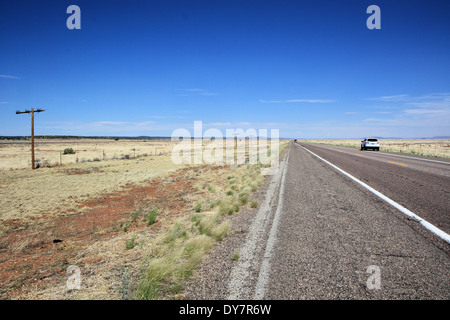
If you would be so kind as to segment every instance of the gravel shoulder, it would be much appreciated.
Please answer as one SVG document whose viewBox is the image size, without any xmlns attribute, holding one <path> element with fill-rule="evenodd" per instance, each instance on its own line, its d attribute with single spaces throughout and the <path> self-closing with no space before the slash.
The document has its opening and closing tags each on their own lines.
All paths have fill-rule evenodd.
<svg viewBox="0 0 450 320">
<path fill-rule="evenodd" d="M 210 252 L 188 282 L 184 286 L 184 293 L 185 299 L 192 300 L 225 300 L 229 293 L 228 288 L 228 283 L 232 270 L 236 266 L 237 262 L 234 258 L 235 253 L 239 253 L 239 249 L 245 241 L 253 220 L 256 216 L 257 210 L 245 208 L 238 214 L 231 217 L 230 221 L 231 225 L 229 235 L 223 240 L 215 244 L 214 250 Z M 254 194 L 251 198 L 260 203 L 264 200 L 265 190 Z"/>
<path fill-rule="evenodd" d="M 252 195 L 251 201 L 257 201 L 259 205 L 258 209 L 245 208 L 238 214 L 232 216 L 229 220 L 231 224 L 230 231 L 227 237 L 215 245 L 214 251 L 210 252 L 184 287 L 184 298 L 191 300 L 200 300 L 251 299 L 256 285 L 261 263 L 263 259 L 268 235 L 272 225 L 273 216 L 276 210 L 284 160 L 282 160 L 277 174 L 265 177 L 265 183 L 260 189 Z"/>
</svg>

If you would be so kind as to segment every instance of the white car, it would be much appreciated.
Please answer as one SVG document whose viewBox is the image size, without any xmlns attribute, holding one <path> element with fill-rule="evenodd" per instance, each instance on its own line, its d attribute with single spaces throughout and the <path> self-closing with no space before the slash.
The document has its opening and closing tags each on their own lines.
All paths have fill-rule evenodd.
<svg viewBox="0 0 450 320">
<path fill-rule="evenodd" d="M 365 139 L 361 141 L 361 150 L 373 149 L 379 152 L 380 144 L 378 140 L 379 139 L 373 138 L 365 138 Z"/>
</svg>

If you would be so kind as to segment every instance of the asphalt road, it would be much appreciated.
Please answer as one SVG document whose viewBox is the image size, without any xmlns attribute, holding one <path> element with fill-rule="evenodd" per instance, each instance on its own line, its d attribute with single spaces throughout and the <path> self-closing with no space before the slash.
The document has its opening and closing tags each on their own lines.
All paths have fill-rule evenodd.
<svg viewBox="0 0 450 320">
<path fill-rule="evenodd" d="M 270 279 L 265 289 L 264 299 L 450 299 L 450 262 L 447 244 L 442 244 L 427 232 L 421 232 L 421 226 L 402 217 L 401 213 L 328 165 L 294 143 L 290 149 L 280 223 L 270 269 Z M 373 187 L 381 187 L 382 176 L 395 186 L 400 185 L 406 189 L 413 188 L 415 182 L 405 185 L 410 180 L 415 181 L 429 172 L 442 170 L 429 164 L 417 164 L 403 160 L 396 162 L 408 164 L 411 168 L 393 164 L 387 169 L 380 169 L 392 160 L 384 156 L 378 160 L 368 159 L 379 156 L 363 152 L 364 157 L 355 156 L 359 150 L 336 150 L 345 148 L 309 146 L 311 150 L 348 172 L 358 175 Z M 428 203 L 437 198 L 407 192 L 422 200 L 406 203 L 414 210 L 413 204 L 420 203 L 423 211 Z M 375 268 L 379 270 L 379 289 L 366 284 Z M 448 171 L 439 183 L 440 187 L 448 186 Z M 439 212 L 439 208 L 447 210 L 448 200 L 439 205 L 435 212 Z M 435 220 L 445 225 L 445 217 L 438 216 Z M 412 177 L 408 179 L 404 170 L 410 170 Z M 381 185 L 373 186 L 375 180 Z M 383 187 L 384 192 L 390 187 Z"/>
<path fill-rule="evenodd" d="M 358 149 L 312 144 L 301 144 L 309 150 L 347 172 L 408 209 L 447 233 L 450 233 L 450 161 L 446 160 L 411 156 L 372 151 L 362 151 Z"/>
<path fill-rule="evenodd" d="M 306 150 L 300 144 L 292 143 L 276 175 L 272 177 L 258 212 L 238 215 L 234 231 L 217 248 L 203 266 L 188 290 L 191 299 L 256 299 L 260 300 L 281 299 L 285 300 L 319 299 L 450 299 L 450 244 L 437 237 L 421 225 Z M 449 165 L 443 163 L 417 160 L 384 155 L 380 152 L 370 152 L 329 146 L 305 145 L 310 150 L 403 205 L 418 215 L 448 232 L 448 207 Z M 240 252 L 239 261 L 233 261 L 229 258 L 233 252 Z"/>
</svg>

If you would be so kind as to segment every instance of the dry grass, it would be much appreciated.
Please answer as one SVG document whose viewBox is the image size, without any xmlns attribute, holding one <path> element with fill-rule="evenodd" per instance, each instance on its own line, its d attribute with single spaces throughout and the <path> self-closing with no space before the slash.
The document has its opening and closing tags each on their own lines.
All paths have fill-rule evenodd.
<svg viewBox="0 0 450 320">
<path fill-rule="evenodd" d="M 148 210 L 142 210 L 137 214 L 133 211 L 128 219 L 129 227 L 127 231 L 121 230 L 116 236 L 97 241 L 77 250 L 76 256 L 63 265 L 75 264 L 81 267 L 82 285 L 81 290 L 66 291 L 66 283 L 67 275 L 63 274 L 54 278 L 52 285 L 35 285 L 17 298 L 24 299 L 150 299 L 182 298 L 183 283 L 192 273 L 215 243 L 222 240 L 228 234 L 230 226 L 227 215 L 221 214 L 218 206 L 197 213 L 193 204 L 200 201 L 205 207 L 226 198 L 225 191 L 230 183 L 230 174 L 237 180 L 232 183 L 238 183 L 242 192 L 248 192 L 246 186 L 256 179 L 259 185 L 262 181 L 257 174 L 262 166 L 252 166 L 242 165 L 231 169 L 227 166 L 194 168 L 187 170 L 183 176 L 170 178 L 175 182 L 180 178 L 191 181 L 195 185 L 216 185 L 215 191 L 211 192 L 207 188 L 185 195 L 188 204 L 180 215 L 158 213 L 156 223 L 160 228 L 157 232 L 152 224 L 150 227 L 147 223 Z M 67 242 L 65 251 L 74 248 L 77 244 Z M 240 197 L 236 196 L 233 201 L 238 202 Z M 30 267 L 25 264 L 22 269 Z"/>
<path fill-rule="evenodd" d="M 167 139 L 135 140 L 137 139 L 121 139 L 117 141 L 111 139 L 107 140 L 97 139 L 35 139 L 35 157 L 36 165 L 43 167 L 52 167 L 63 165 L 89 162 L 89 163 L 107 160 L 129 159 L 152 156 L 153 157 L 170 154 L 173 148 L 178 142 Z M 31 168 L 31 146 L 29 141 L 8 140 L 4 140 L 0 142 L 0 170 L 11 170 Z M 248 140 L 240 139 L 237 141 L 224 139 L 222 152 L 224 164 L 226 160 L 226 147 L 230 145 L 232 149 L 238 149 L 237 155 L 244 155 L 248 159 L 250 144 Z M 205 141 L 198 143 L 199 140 L 191 140 L 192 153 L 203 150 L 205 159 L 208 154 L 214 158 L 216 152 L 211 152 L 207 146 L 213 146 L 214 142 Z M 64 150 L 70 148 L 74 150 L 75 154 L 64 154 Z M 267 147 L 270 151 L 271 140 L 267 140 Z M 258 144 L 256 140 L 252 140 L 254 144 Z M 281 141 L 280 145 L 286 142 Z M 192 156 L 190 160 L 195 160 Z"/>
<path fill-rule="evenodd" d="M 254 165 L 246 164 L 224 171 L 210 170 L 209 174 L 216 175 L 215 179 L 207 175 L 203 175 L 202 183 L 202 196 L 195 201 L 209 206 L 210 210 L 200 213 L 202 206 L 195 206 L 192 214 L 184 217 L 176 223 L 172 231 L 166 235 L 164 244 L 149 262 L 137 288 L 136 299 L 183 298 L 178 296 L 182 287 L 183 280 L 190 275 L 201 261 L 203 257 L 212 247 L 216 241 L 220 241 L 228 234 L 230 226 L 226 217 L 240 211 L 241 206 L 247 205 L 252 192 L 256 191 L 258 186 L 262 184 L 264 180 L 260 173 L 264 167 L 260 164 Z M 281 150 L 285 150 L 289 142 L 283 142 Z M 233 189 L 233 196 L 228 196 L 229 192 L 228 188 Z M 200 189 L 198 184 L 196 190 Z"/>
<path fill-rule="evenodd" d="M 165 176 L 183 166 L 173 164 L 170 160 L 170 154 L 156 157 L 145 157 L 129 160 L 108 160 L 99 162 L 71 164 L 66 166 L 54 168 L 41 168 L 37 170 L 28 170 L 0 171 L 0 220 L 17 219 L 23 219 L 43 215 L 61 215 L 78 208 L 79 204 L 102 194 L 106 194 L 117 190 L 124 186 L 132 184 L 139 184 L 156 177 Z"/>
<path fill-rule="evenodd" d="M 35 160 L 42 166 L 53 166 L 87 162 L 99 161 L 117 159 L 132 158 L 144 156 L 157 156 L 169 153 L 175 143 L 167 139 L 155 140 L 133 140 L 121 139 L 117 141 L 113 140 L 89 139 L 35 139 Z M 31 147 L 29 141 L 12 141 L 0 141 L 0 170 L 6 170 L 27 168 L 31 168 Z M 72 148 L 76 154 L 62 154 L 66 148 Z"/>
<path fill-rule="evenodd" d="M 450 158 L 450 139 L 380 139 L 380 151 L 401 152 L 399 153 L 414 154 L 436 157 L 446 158 Z M 356 148 L 360 148 L 361 139 L 335 139 L 309 140 L 299 140 L 305 142 L 327 144 Z"/>
<path fill-rule="evenodd" d="M 139 281 L 135 298 L 142 299 L 176 298 L 180 292 L 185 279 L 190 276 L 205 255 L 213 246 L 215 242 L 220 241 L 229 233 L 230 224 L 226 217 L 237 212 L 236 208 L 247 204 L 251 193 L 249 185 L 255 182 L 259 184 L 263 182 L 260 173 L 262 167 L 258 165 L 242 165 L 231 171 L 231 177 L 229 170 L 209 170 L 207 174 L 204 174 L 199 182 L 205 186 L 204 191 L 197 200 L 206 205 L 209 204 L 210 210 L 199 212 L 198 207 L 193 208 L 190 214 L 183 217 L 175 223 L 173 229 L 164 235 L 158 247 L 158 251 L 153 253 Z M 238 185 L 235 197 L 228 197 L 225 191 L 229 185 Z M 214 181 L 216 184 L 213 193 L 211 185 Z M 222 210 L 229 207 L 232 211 Z M 217 176 L 213 180 L 211 175 Z M 248 201 L 242 201 L 243 197 Z"/>
<path fill-rule="evenodd" d="M 256 191 L 263 181 L 263 177 L 258 173 L 265 167 L 258 165 L 224 166 L 206 165 L 197 166 L 173 165 L 169 154 L 156 157 L 150 156 L 127 160 L 108 160 L 97 162 L 76 163 L 58 167 L 33 170 L 26 169 L 0 172 L 0 218 L 13 224 L 1 224 L 4 232 L 0 232 L 0 265 L 4 278 L 0 295 L 6 294 L 13 299 L 122 299 L 179 297 L 183 282 L 192 272 L 215 242 L 222 240 L 229 232 L 228 214 L 233 214 L 251 203 L 251 193 Z M 64 272 L 70 264 L 81 267 L 82 290 L 67 291 L 66 282 L 68 275 Z M 129 202 L 126 213 L 115 213 L 115 202 L 109 207 L 103 207 L 111 201 L 123 201 Z M 52 245 L 51 240 L 64 233 L 66 237 L 62 243 Z M 229 205 L 233 212 L 224 214 L 219 210 Z M 158 213 L 149 224 L 152 209 L 157 209 Z M 226 192 L 233 187 L 233 197 L 226 196 Z M 118 220 L 98 220 L 96 214 L 106 218 Z M 96 203 L 100 199 L 107 199 L 105 204 Z M 71 229 L 55 231 L 57 227 Z M 80 208 L 85 201 L 89 201 L 87 206 Z"/>
</svg>

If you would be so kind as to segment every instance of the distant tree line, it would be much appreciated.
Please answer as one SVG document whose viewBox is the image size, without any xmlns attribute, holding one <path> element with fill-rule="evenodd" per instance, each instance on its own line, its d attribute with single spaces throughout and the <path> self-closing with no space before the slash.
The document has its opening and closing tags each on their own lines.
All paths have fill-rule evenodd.
<svg viewBox="0 0 450 320">
<path fill-rule="evenodd" d="M 166 139 L 170 140 L 170 137 L 161 137 L 141 136 L 135 137 L 113 136 L 77 136 L 57 135 L 35 135 L 35 139 L 99 139 L 106 140 L 104 139 L 111 140 L 119 140 L 123 139 L 130 140 L 130 139 L 135 140 L 157 140 Z M 29 140 L 31 136 L 0 136 L 0 140 Z"/>
</svg>

